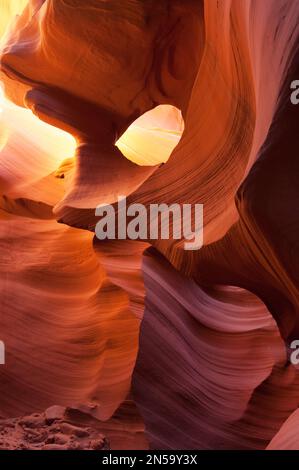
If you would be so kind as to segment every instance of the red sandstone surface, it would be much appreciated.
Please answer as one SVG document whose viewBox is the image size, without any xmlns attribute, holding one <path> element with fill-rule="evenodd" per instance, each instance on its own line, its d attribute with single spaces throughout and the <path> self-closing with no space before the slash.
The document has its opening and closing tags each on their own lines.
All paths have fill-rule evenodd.
<svg viewBox="0 0 299 470">
<path fill-rule="evenodd" d="M 0 101 L 0 340 L 5 343 L 6 363 L 0 367 L 0 448 L 74 448 L 234 449 L 297 448 L 299 385 L 298 370 L 289 360 L 290 341 L 299 338 L 299 190 L 298 129 L 299 107 L 290 103 L 290 83 L 299 78 L 299 0 L 108 0 L 5 0 L 0 2 L 1 80 L 6 95 Z M 115 205 L 119 194 L 127 196 L 128 204 L 175 203 L 204 204 L 204 245 L 200 251 L 184 251 L 182 240 L 98 240 L 94 234 L 96 205 L 103 203 Z M 55 405 L 67 410 L 52 423 L 44 411 Z"/>
</svg>

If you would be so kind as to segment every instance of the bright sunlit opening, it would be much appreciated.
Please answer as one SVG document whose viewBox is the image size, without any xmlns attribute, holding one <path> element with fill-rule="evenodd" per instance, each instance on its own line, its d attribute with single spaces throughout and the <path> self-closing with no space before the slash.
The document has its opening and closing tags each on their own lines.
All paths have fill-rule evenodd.
<svg viewBox="0 0 299 470">
<path fill-rule="evenodd" d="M 74 157 L 76 146 L 76 142 L 73 136 L 61 130 L 42 121 L 37 117 L 28 109 L 16 105 L 6 98 L 2 84 L 0 82 L 0 126 L 1 124 L 0 139 L 1 143 L 0 150 L 4 150 L 6 143 L 10 148 L 10 152 L 16 154 L 20 152 L 27 156 L 22 158 L 20 165 L 25 164 L 25 159 L 27 167 L 31 167 L 33 171 L 40 175 L 42 174 L 45 176 L 57 170 L 64 160 Z M 40 155 L 39 159 L 36 155 Z"/>
<path fill-rule="evenodd" d="M 171 154 L 180 141 L 184 127 L 184 123 L 181 113 L 176 107 L 169 105 L 160 105 L 139 117 L 126 131 L 121 137 L 116 144 L 123 154 L 130 160 L 139 165 L 147 165 L 151 166 L 165 163 L 169 158 Z"/>
</svg>

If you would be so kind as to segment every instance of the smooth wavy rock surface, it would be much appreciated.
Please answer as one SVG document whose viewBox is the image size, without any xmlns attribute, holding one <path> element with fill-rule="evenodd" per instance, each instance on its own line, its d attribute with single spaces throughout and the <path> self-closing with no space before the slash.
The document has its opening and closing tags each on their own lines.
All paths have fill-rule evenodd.
<svg viewBox="0 0 299 470">
<path fill-rule="evenodd" d="M 299 445 L 298 438 L 298 410 L 296 410 L 286 421 L 278 432 L 271 441 L 267 447 L 267 450 L 298 450 Z"/>
<path fill-rule="evenodd" d="M 0 112 L 0 340 L 5 343 L 6 364 L 0 367 L 0 415 L 7 419 L 42 412 L 50 406 L 74 407 L 98 423 L 106 437 L 105 425 L 116 417 L 124 425 L 123 446 L 145 448 L 143 426 L 136 411 L 117 415 L 126 400 L 132 397 L 140 411 L 152 449 L 254 449 L 299 447 L 294 436 L 299 398 L 298 369 L 289 362 L 290 342 L 299 338 L 299 255 L 298 128 L 299 108 L 290 102 L 290 83 L 299 78 L 299 0 L 109 0 L 1 0 L 0 5 L 1 65 Z M 100 204 L 116 204 L 119 195 L 127 196 L 127 203 L 158 204 L 204 204 L 204 246 L 198 251 L 184 251 L 184 240 L 152 240 L 117 240 L 99 241 L 95 236 L 95 208 Z M 23 433 L 7 438 L 7 446 L 23 440 Z M 134 422 L 138 431 L 130 433 Z"/>
</svg>

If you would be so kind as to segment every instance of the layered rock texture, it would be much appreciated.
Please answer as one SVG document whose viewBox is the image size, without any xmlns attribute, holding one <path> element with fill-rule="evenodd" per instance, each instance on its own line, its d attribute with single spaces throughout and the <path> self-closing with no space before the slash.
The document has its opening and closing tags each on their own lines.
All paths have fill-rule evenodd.
<svg viewBox="0 0 299 470">
<path fill-rule="evenodd" d="M 299 78 L 299 0 L 1 0 L 0 5 L 1 60 L 0 131 L 0 339 L 5 345 L 5 365 L 0 365 L 0 448 L 157 449 L 260 449 L 299 448 L 296 433 L 298 419 L 299 379 L 297 368 L 289 362 L 290 342 L 299 338 L 299 190 L 298 129 L 299 107 L 290 102 L 290 83 Z M 95 237 L 96 207 L 101 204 L 117 205 L 119 195 L 127 196 L 127 204 L 143 204 L 149 212 L 150 204 L 204 204 L 204 245 L 199 251 L 184 251 L 184 239 L 153 240 L 150 235 L 143 241 L 126 239 L 101 241 Z M 46 413 L 59 413 L 52 422 Z"/>
</svg>

